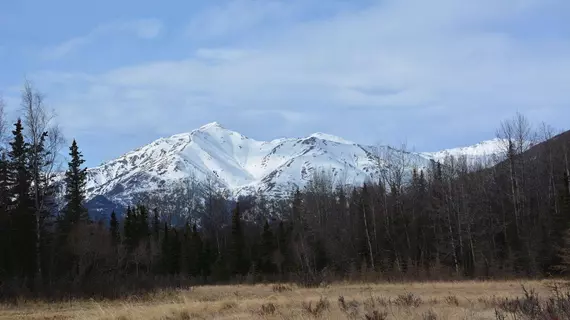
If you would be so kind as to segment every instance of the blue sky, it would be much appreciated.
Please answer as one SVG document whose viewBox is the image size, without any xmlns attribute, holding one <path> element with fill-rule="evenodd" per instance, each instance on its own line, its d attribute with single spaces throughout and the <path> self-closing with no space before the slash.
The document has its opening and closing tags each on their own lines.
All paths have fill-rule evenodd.
<svg viewBox="0 0 570 320">
<path fill-rule="evenodd" d="M 319 131 L 337 135 L 357 142 L 398 144 L 404 141 L 420 152 L 471 144 L 493 137 L 500 121 L 519 111 L 535 122 L 544 121 L 560 129 L 568 128 L 570 107 L 570 2 L 562 0 L 480 0 L 476 1 L 432 0 L 343 1 L 339 0 L 258 0 L 218 1 L 206 0 L 158 2 L 140 1 L 3 0 L 0 4 L 0 92 L 11 110 L 18 107 L 19 91 L 26 77 L 45 95 L 47 104 L 56 111 L 58 120 L 68 140 L 76 137 L 90 166 L 111 159 L 160 137 L 191 130 L 213 120 L 258 140 L 290 136 L 303 136 Z"/>
</svg>

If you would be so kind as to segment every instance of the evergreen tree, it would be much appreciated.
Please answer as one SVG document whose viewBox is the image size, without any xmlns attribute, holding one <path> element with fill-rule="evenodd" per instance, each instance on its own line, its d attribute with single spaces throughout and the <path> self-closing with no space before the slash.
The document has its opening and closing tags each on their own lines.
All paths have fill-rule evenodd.
<svg viewBox="0 0 570 320">
<path fill-rule="evenodd" d="M 142 205 L 138 207 L 137 214 L 137 234 L 136 241 L 139 242 L 144 240 L 148 240 L 150 236 L 149 222 L 149 218 L 148 211 L 146 207 Z"/>
<path fill-rule="evenodd" d="M 119 226 L 115 211 L 113 210 L 110 217 L 110 233 L 113 246 L 117 246 L 118 245 L 120 241 L 120 237 Z"/>
<path fill-rule="evenodd" d="M 270 274 L 275 272 L 275 266 L 273 262 L 273 255 L 275 251 L 275 242 L 274 235 L 267 220 L 264 225 L 263 232 L 261 236 L 261 242 L 260 255 L 261 259 L 259 267 L 263 274 Z"/>
<path fill-rule="evenodd" d="M 12 273 L 11 261 L 12 257 L 12 242 L 11 238 L 12 234 L 11 228 L 12 224 L 11 216 L 9 211 L 11 203 L 10 195 L 9 164 L 5 154 L 3 151 L 0 160 L 0 279 L 11 275 Z"/>
<path fill-rule="evenodd" d="M 284 224 L 283 220 L 281 220 L 278 227 L 277 236 L 277 242 L 279 253 L 280 260 L 275 262 L 279 268 L 281 274 L 285 273 L 290 267 L 292 263 L 291 258 L 289 247 L 289 234 Z"/>
<path fill-rule="evenodd" d="M 231 262 L 232 273 L 235 275 L 244 275 L 248 271 L 249 267 L 247 264 L 247 261 L 245 257 L 245 241 L 242 228 L 241 221 L 241 215 L 239 202 L 238 202 L 233 212 L 232 218 L 231 243 L 231 250 L 230 254 Z"/>
<path fill-rule="evenodd" d="M 221 253 L 222 254 L 217 254 L 211 268 L 211 274 L 213 278 L 220 282 L 224 282 L 230 280 L 231 273 L 229 265 L 225 254 Z M 212 251 L 210 248 L 209 252 L 211 255 Z"/>
<path fill-rule="evenodd" d="M 202 254 L 200 260 L 201 262 L 200 269 L 204 282 L 210 276 L 212 275 L 212 266 L 216 260 L 216 251 L 212 243 L 205 238 L 202 242 Z"/>
<path fill-rule="evenodd" d="M 188 257 L 189 261 L 188 266 L 188 274 L 194 277 L 198 277 L 201 273 L 203 268 L 203 245 L 201 237 L 198 231 L 196 224 L 194 224 L 190 235 L 188 250 Z"/>
<path fill-rule="evenodd" d="M 170 258 L 169 274 L 178 274 L 181 270 L 181 246 L 179 234 L 177 229 L 173 228 L 172 236 L 169 244 Z"/>
<path fill-rule="evenodd" d="M 83 163 L 85 162 L 80 151 L 79 151 L 76 140 L 73 140 L 70 150 L 71 161 L 68 164 L 68 169 L 65 174 L 65 184 L 66 186 L 65 199 L 67 203 L 64 213 L 64 221 L 65 225 L 68 233 L 74 225 L 80 222 L 85 222 L 89 220 L 87 209 L 83 206 L 85 199 L 86 168 L 82 168 Z"/>
<path fill-rule="evenodd" d="M 160 226 L 160 222 L 158 209 L 155 208 L 153 211 L 152 229 L 154 241 L 157 243 L 159 242 Z"/>
<path fill-rule="evenodd" d="M 129 205 L 126 211 L 124 220 L 123 229 L 124 239 L 125 243 L 129 249 L 129 250 L 133 250 L 136 244 L 136 227 L 135 214 Z"/>
<path fill-rule="evenodd" d="M 186 222 L 184 229 L 182 242 L 181 259 L 181 273 L 184 274 L 190 275 L 190 266 L 192 262 L 191 259 L 191 239 L 192 235 L 190 226 L 188 222 Z"/>
<path fill-rule="evenodd" d="M 11 238 L 13 246 L 17 251 L 13 250 L 13 255 L 11 260 L 15 262 L 15 270 L 19 270 L 21 276 L 25 276 L 29 278 L 33 278 L 35 271 L 35 256 L 36 226 L 33 205 L 31 198 L 31 178 L 28 154 L 29 156 L 29 151 L 28 145 L 24 140 L 21 120 L 18 120 L 13 131 L 13 139 L 10 143 L 11 149 L 9 153 L 11 177 L 10 190 L 10 197 L 13 201 L 12 207 L 13 225 Z"/>
<path fill-rule="evenodd" d="M 12 200 L 10 197 L 10 173 L 9 162 L 5 152 L 2 152 L 2 155 L 0 157 L 0 217 L 8 218 L 8 212 L 10 208 Z"/>
<path fill-rule="evenodd" d="M 164 273 L 169 274 L 172 266 L 172 256 L 171 243 L 169 239 L 169 230 L 168 225 L 165 221 L 164 225 L 162 241 L 161 247 L 161 251 L 162 269 Z"/>
</svg>

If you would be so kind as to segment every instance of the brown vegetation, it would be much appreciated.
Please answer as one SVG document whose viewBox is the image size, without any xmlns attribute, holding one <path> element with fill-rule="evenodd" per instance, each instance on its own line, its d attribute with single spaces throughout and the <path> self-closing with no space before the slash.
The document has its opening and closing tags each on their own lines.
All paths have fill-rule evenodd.
<svg viewBox="0 0 570 320">
<path fill-rule="evenodd" d="M 212 286 L 195 287 L 188 290 L 165 291 L 113 301 L 73 300 L 65 302 L 51 303 L 44 301 L 19 301 L 14 305 L 3 305 L 0 309 L 0 319 L 107 319 L 111 320 L 146 319 L 372 319 L 419 319 L 423 320 L 450 319 L 568 319 L 570 314 L 570 297 L 566 291 L 566 284 L 544 281 L 503 281 L 483 282 L 464 281 L 458 282 L 394 283 L 370 284 L 336 284 L 315 288 L 303 288 L 292 285 Z"/>
</svg>

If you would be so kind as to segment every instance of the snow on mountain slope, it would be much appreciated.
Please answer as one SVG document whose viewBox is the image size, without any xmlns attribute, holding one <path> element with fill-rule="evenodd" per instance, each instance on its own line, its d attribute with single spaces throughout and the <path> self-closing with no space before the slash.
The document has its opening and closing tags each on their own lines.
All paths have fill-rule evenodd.
<svg viewBox="0 0 570 320">
<path fill-rule="evenodd" d="M 466 157 L 468 163 L 473 163 L 478 161 L 489 162 L 493 162 L 504 153 L 506 146 L 506 141 L 496 138 L 495 139 L 487 140 L 470 146 L 454 148 L 444 150 L 435 152 L 424 152 L 420 154 L 428 159 L 432 159 L 435 161 L 445 162 L 446 157 L 453 156 L 454 158 L 458 158 L 462 156 Z"/>
<path fill-rule="evenodd" d="M 259 141 L 246 137 L 239 133 L 229 130 L 214 122 L 187 133 L 177 134 L 167 138 L 162 138 L 97 167 L 88 169 L 87 199 L 95 199 L 100 196 L 120 205 L 132 205 L 140 195 L 163 192 L 177 183 L 193 177 L 198 181 L 211 181 L 234 196 L 263 192 L 275 196 L 286 194 L 296 186 L 302 188 L 315 172 L 323 170 L 331 174 L 336 183 L 353 184 L 360 184 L 370 179 L 378 179 L 380 175 L 378 163 L 383 163 L 376 155 L 378 151 L 371 147 L 363 146 L 341 138 L 323 133 L 316 133 L 304 138 L 286 138 L 269 141 Z M 500 140 L 489 140 L 473 146 L 430 153 L 406 153 L 407 159 L 419 167 L 425 167 L 430 160 L 443 161 L 446 155 L 465 155 L 472 160 L 496 153 L 500 146 Z M 396 152 L 393 148 L 383 147 L 379 153 Z"/>
<path fill-rule="evenodd" d="M 212 178 L 223 188 L 235 195 L 248 194 L 257 191 L 268 192 L 277 195 L 288 192 L 295 186 L 302 187 L 317 169 L 330 171 L 336 179 L 348 183 L 361 183 L 377 174 L 376 167 L 377 160 L 368 149 L 344 139 L 321 133 L 314 134 L 306 138 L 278 139 L 266 142 L 248 138 L 236 132 L 223 128 L 219 123 L 210 123 L 189 133 L 178 134 L 168 138 L 162 138 L 98 167 L 88 169 L 87 197 L 91 198 L 101 195 L 123 204 L 130 204 L 136 194 L 163 189 L 173 183 L 192 176 L 201 181 Z"/>
</svg>

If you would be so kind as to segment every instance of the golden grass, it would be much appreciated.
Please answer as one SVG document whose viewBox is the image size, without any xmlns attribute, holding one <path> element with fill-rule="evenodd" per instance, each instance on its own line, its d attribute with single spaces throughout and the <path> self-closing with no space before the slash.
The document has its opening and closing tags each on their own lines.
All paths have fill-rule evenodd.
<svg viewBox="0 0 570 320">
<path fill-rule="evenodd" d="M 182 291 L 169 291 L 159 292 L 151 296 L 138 297 L 120 301 L 101 301 L 83 300 L 52 304 L 40 301 L 20 302 L 18 306 L 8 305 L 0 305 L 0 319 L 107 319 L 111 320 L 166 319 L 313 319 L 419 319 L 495 319 L 496 300 L 503 298 L 511 298 L 521 296 L 521 285 L 534 290 L 541 296 L 547 296 L 549 292 L 546 281 L 523 281 L 485 282 L 464 281 L 460 282 L 395 283 L 369 284 L 338 283 L 325 287 L 309 289 L 286 285 L 222 286 L 204 286 Z"/>
</svg>

